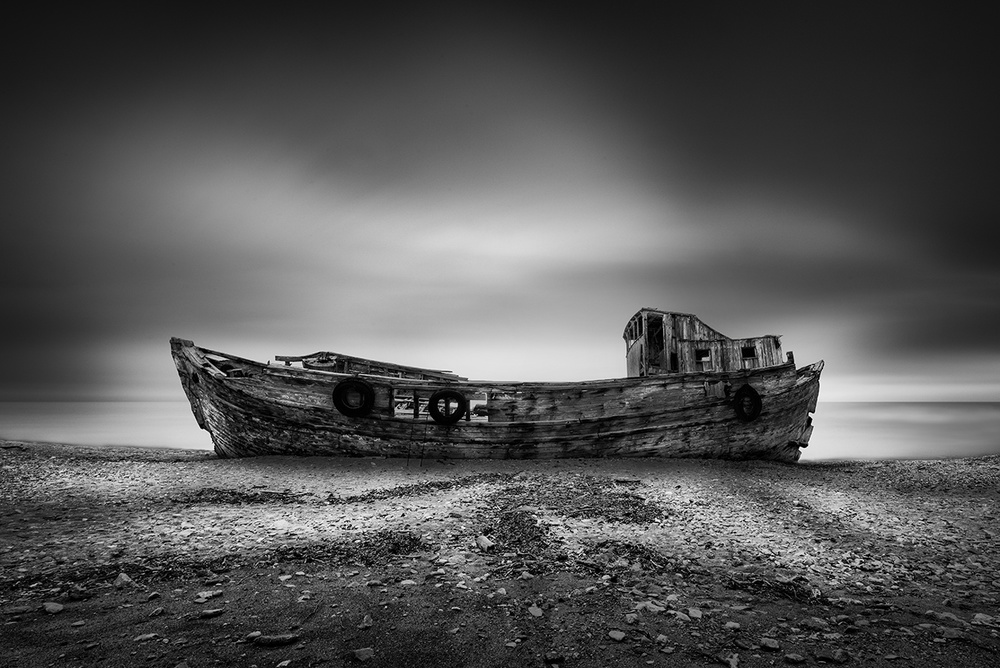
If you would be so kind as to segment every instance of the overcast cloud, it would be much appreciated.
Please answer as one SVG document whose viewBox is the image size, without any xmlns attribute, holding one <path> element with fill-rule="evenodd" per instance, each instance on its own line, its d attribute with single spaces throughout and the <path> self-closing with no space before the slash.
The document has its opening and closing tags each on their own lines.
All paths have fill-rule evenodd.
<svg viewBox="0 0 1000 668">
<path fill-rule="evenodd" d="M 642 305 L 694 313 L 733 337 L 778 332 L 801 364 L 826 359 L 823 396 L 828 399 L 997 399 L 1000 391 L 1000 264 L 996 260 L 998 131 L 996 17 L 991 10 L 931 10 L 907 4 L 757 4 L 735 8 L 628 3 L 598 7 L 536 3 L 529 9 L 389 8 L 294 17 L 162 15 L 25 17 L 5 50 L 5 99 L 0 130 L 6 253 L 0 268 L 0 399 L 177 398 L 179 392 L 166 341 L 175 334 L 216 349 L 262 358 L 324 349 L 440 368 L 479 378 L 560 380 L 618 376 L 625 372 L 620 330 Z"/>
</svg>

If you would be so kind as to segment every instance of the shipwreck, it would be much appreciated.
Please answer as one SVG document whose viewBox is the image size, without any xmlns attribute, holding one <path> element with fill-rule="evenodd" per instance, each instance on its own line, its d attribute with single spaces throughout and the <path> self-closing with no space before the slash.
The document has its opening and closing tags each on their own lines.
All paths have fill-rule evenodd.
<svg viewBox="0 0 1000 668">
<path fill-rule="evenodd" d="M 209 432 L 219 457 L 279 455 L 366 456 L 433 458 L 515 458 L 650 457 L 797 460 L 811 436 L 823 361 L 796 369 L 793 353 L 782 353 L 779 335 L 732 339 L 709 327 L 694 315 L 644 308 L 630 318 L 624 330 L 626 378 L 569 382 L 502 382 L 471 380 L 448 371 L 420 368 L 323 351 L 303 356 L 276 356 L 274 362 L 264 363 L 196 346 L 190 340 L 171 338 L 171 353 L 198 425 Z"/>
</svg>

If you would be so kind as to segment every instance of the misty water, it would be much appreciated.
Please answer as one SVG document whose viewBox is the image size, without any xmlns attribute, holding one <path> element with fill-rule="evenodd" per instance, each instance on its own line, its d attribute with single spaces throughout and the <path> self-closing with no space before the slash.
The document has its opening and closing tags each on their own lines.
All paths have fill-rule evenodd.
<svg viewBox="0 0 1000 668">
<path fill-rule="evenodd" d="M 810 446 L 803 453 L 803 460 L 850 458 L 878 459 L 963 457 L 1000 453 L 1000 403 L 864 402 L 820 402 L 814 418 L 815 428 Z M 130 445 L 134 446 L 211 449 L 209 435 L 197 426 L 186 401 L 174 402 L 56 402 L 50 403 L 0 402 L 0 438 L 44 441 L 88 445 Z"/>
</svg>

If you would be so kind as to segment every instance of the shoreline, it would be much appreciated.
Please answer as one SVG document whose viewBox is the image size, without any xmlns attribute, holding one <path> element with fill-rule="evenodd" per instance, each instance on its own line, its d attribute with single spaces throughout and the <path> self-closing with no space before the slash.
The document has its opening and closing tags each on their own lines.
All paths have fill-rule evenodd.
<svg viewBox="0 0 1000 668">
<path fill-rule="evenodd" d="M 1000 641 L 1000 456 L 938 460 L 821 460 L 790 464 L 704 460 L 441 460 L 298 458 L 219 459 L 209 450 L 155 447 L 87 446 L 0 440 L 0 634 L 22 666 L 64 661 L 69 665 L 130 665 L 136 651 L 155 666 L 248 665 L 354 665 L 585 666 L 709 664 L 737 655 L 740 666 L 847 661 L 865 665 L 910 665 L 991 665 Z M 275 646 L 253 640 L 259 637 L 285 637 Z"/>
</svg>

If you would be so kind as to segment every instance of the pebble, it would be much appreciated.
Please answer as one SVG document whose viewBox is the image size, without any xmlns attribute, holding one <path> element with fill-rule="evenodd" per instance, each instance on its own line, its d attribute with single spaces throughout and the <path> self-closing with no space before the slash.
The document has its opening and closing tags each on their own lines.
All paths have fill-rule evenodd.
<svg viewBox="0 0 1000 668">
<path fill-rule="evenodd" d="M 626 634 L 618 630 L 612 630 L 608 632 L 608 636 L 614 640 L 620 643 L 626 636 Z"/>
<path fill-rule="evenodd" d="M 210 591 L 206 591 L 198 592 L 197 596 L 195 600 L 196 603 L 202 603 L 208 600 L 208 599 L 223 595 L 223 590 L 212 590 Z"/>
<path fill-rule="evenodd" d="M 780 649 L 780 643 L 776 639 L 765 637 L 761 639 L 759 643 L 762 649 L 774 651 Z"/>
<path fill-rule="evenodd" d="M 541 609 L 534 605 L 530 606 L 527 611 L 534 617 L 541 617 L 543 613 Z"/>
<path fill-rule="evenodd" d="M 62 604 L 54 602 L 45 602 L 43 605 L 44 611 L 49 614 L 56 614 L 62 611 L 65 608 Z"/>
<path fill-rule="evenodd" d="M 373 658 L 374 654 L 374 650 L 370 647 L 355 649 L 353 653 L 357 660 L 363 662 Z"/>
<path fill-rule="evenodd" d="M 784 660 L 788 663 L 793 664 L 802 664 L 806 662 L 806 658 L 804 656 L 794 653 L 789 653 L 784 656 Z"/>
<path fill-rule="evenodd" d="M 216 617 L 221 615 L 225 612 L 225 608 L 219 608 L 215 609 L 208 609 L 202 610 L 198 616 L 200 618 L 209 618 Z"/>
<path fill-rule="evenodd" d="M 112 584 L 117 588 L 122 588 L 131 586 L 133 587 L 138 586 L 126 573 L 122 572 L 116 577 Z"/>
</svg>

